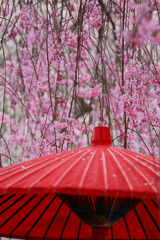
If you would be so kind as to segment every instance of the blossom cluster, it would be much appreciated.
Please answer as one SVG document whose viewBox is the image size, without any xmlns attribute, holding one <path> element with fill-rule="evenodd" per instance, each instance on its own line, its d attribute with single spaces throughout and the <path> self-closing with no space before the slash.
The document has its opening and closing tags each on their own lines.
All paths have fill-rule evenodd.
<svg viewBox="0 0 160 240">
<path fill-rule="evenodd" d="M 1 16 L 0 31 L 1 42 L 0 59 L 0 114 L 0 153 L 2 157 L 2 162 L 12 160 L 21 161 L 88 145 L 92 128 L 98 124 L 111 127 L 114 145 L 141 152 L 158 156 L 160 124 L 160 64 L 159 60 L 160 28 L 159 19 L 160 1 L 136 1 L 132 0 L 122 1 L 116 0 L 110 4 L 106 4 L 105 1 L 91 0 L 76 1 L 72 0 L 62 1 L 21 1 L 15 6 L 14 0 L 10 0 L 6 6 L 2 0 L 0 11 Z M 123 6 L 126 1 L 127 9 Z"/>
</svg>

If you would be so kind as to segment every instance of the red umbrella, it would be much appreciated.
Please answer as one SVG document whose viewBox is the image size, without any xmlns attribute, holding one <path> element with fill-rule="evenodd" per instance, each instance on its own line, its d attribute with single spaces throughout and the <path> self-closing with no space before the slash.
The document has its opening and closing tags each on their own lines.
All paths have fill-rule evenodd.
<svg viewBox="0 0 160 240">
<path fill-rule="evenodd" d="M 91 228 L 85 223 L 89 223 L 92 228 L 92 232 L 94 239 L 105 239 L 108 231 L 108 238 L 139 239 L 155 238 L 160 239 L 160 211 L 158 198 L 160 191 L 160 163 L 158 158 L 153 158 L 146 155 L 137 153 L 119 148 L 112 147 L 111 144 L 109 127 L 95 127 L 93 133 L 92 146 L 84 148 L 56 154 L 13 165 L 0 170 L 0 192 L 1 196 L 0 200 L 2 204 L 0 208 L 0 236 L 32 239 L 36 238 L 57 239 L 91 239 Z M 69 209 L 71 209 L 84 221 L 82 221 Z"/>
</svg>

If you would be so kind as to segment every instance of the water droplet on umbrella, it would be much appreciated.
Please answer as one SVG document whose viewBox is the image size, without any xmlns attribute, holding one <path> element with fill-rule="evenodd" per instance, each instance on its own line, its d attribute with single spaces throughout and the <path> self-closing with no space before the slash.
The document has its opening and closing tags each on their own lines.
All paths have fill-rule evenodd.
<svg viewBox="0 0 160 240">
<path fill-rule="evenodd" d="M 116 174 L 113 174 L 113 177 L 116 177 Z"/>
</svg>

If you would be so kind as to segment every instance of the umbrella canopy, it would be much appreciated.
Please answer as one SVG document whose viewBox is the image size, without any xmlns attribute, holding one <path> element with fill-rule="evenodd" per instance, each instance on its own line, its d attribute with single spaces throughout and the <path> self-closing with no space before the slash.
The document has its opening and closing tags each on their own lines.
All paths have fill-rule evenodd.
<svg viewBox="0 0 160 240">
<path fill-rule="evenodd" d="M 0 194 L 4 194 L 8 193 L 13 194 L 26 194 L 31 193 L 35 194 L 50 193 L 56 193 L 80 195 L 120 197 L 149 198 L 155 198 L 160 192 L 160 160 L 146 155 L 134 152 L 111 146 L 110 131 L 108 127 L 95 127 L 93 134 L 92 146 L 47 156 L 2 168 L 0 171 Z"/>
<path fill-rule="evenodd" d="M 95 127 L 93 133 L 92 146 L 84 148 L 56 154 L 36 159 L 6 167 L 0 170 L 0 193 L 3 205 L 0 209 L 1 214 L 5 216 L 0 224 L 0 233 L 3 236 L 10 236 L 5 234 L 9 234 L 16 237 L 24 238 L 32 232 L 41 238 L 49 236 L 47 232 L 54 228 L 58 235 L 61 231 L 61 239 L 67 225 L 70 224 L 70 217 L 74 215 L 65 204 L 65 203 L 83 220 L 95 228 L 92 232 L 95 239 L 99 232 L 95 226 L 112 226 L 106 230 L 115 228 L 121 224 L 125 226 L 130 237 L 131 235 L 130 231 L 132 219 L 137 223 L 138 229 L 143 229 L 144 239 L 151 236 L 156 238 L 160 238 L 159 231 L 160 224 L 159 205 L 158 197 L 160 192 L 160 162 L 158 158 L 150 157 L 146 155 L 111 146 L 110 131 L 108 127 Z M 25 226 L 32 213 L 34 213 L 34 222 L 29 221 L 29 233 L 22 230 Z M 36 233 L 37 225 L 41 228 L 40 226 L 46 227 L 45 232 L 41 233 Z M 61 230 L 57 227 L 60 221 L 56 220 L 59 214 L 61 211 Z M 82 199 L 87 199 L 88 203 L 87 207 L 82 204 Z M 143 220 L 146 220 L 149 233 L 145 230 Z M 106 235 L 105 229 L 100 228 L 101 233 Z M 90 228 L 89 227 L 85 236 L 89 237 Z M 14 233 L 21 228 L 19 235 Z M 77 237 L 82 230 L 79 227 Z M 81 223 L 86 231 L 87 226 Z M 60 204 L 59 196 L 63 200 Z M 15 226 L 9 227 L 11 222 Z M 12 230 L 5 231 L 5 227 Z M 104 210 L 106 215 L 101 215 Z M 59 197 L 55 197 L 54 194 L 58 194 Z M 85 213 L 84 208 L 88 208 Z M 92 212 L 88 214 L 88 209 Z M 54 238 L 54 234 L 49 235 Z M 142 198 L 146 200 L 141 202 Z M 49 198 L 52 203 L 48 202 Z M 17 205 L 17 210 L 14 209 Z M 44 214 L 47 217 L 43 218 Z"/>
</svg>

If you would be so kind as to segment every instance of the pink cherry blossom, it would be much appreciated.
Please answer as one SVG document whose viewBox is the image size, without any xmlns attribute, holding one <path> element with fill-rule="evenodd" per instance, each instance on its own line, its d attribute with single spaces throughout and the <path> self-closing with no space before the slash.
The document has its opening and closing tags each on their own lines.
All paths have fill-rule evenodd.
<svg viewBox="0 0 160 240">
<path fill-rule="evenodd" d="M 89 97 L 97 98 L 99 96 L 101 89 L 99 85 L 96 85 L 95 88 L 90 88 L 87 94 L 88 94 Z"/>
<path fill-rule="evenodd" d="M 90 0 L 74 1 L 70 0 L 64 1 L 56 0 L 53 7 L 53 1 L 40 1 L 36 3 L 32 1 L 20 1 L 15 4 L 13 0 L 9 0 L 9 4 L 0 3 L 1 18 L 0 29 L 1 34 L 0 77 L 0 135 L 4 138 L 0 138 L 0 151 L 2 162 L 10 164 L 10 160 L 23 161 L 33 158 L 89 145 L 92 133 L 92 126 L 103 125 L 111 127 L 113 144 L 134 151 L 160 156 L 159 145 L 160 119 L 160 63 L 159 56 L 160 34 L 159 14 L 160 6 L 159 1 L 142 1 L 126 0 L 124 9 L 124 1 L 116 0 L 108 5 L 106 1 Z"/>
<path fill-rule="evenodd" d="M 55 128 L 59 130 L 63 129 L 69 126 L 68 125 L 68 124 L 64 122 L 65 123 L 60 123 L 57 121 L 55 121 L 54 124 Z"/>
</svg>

